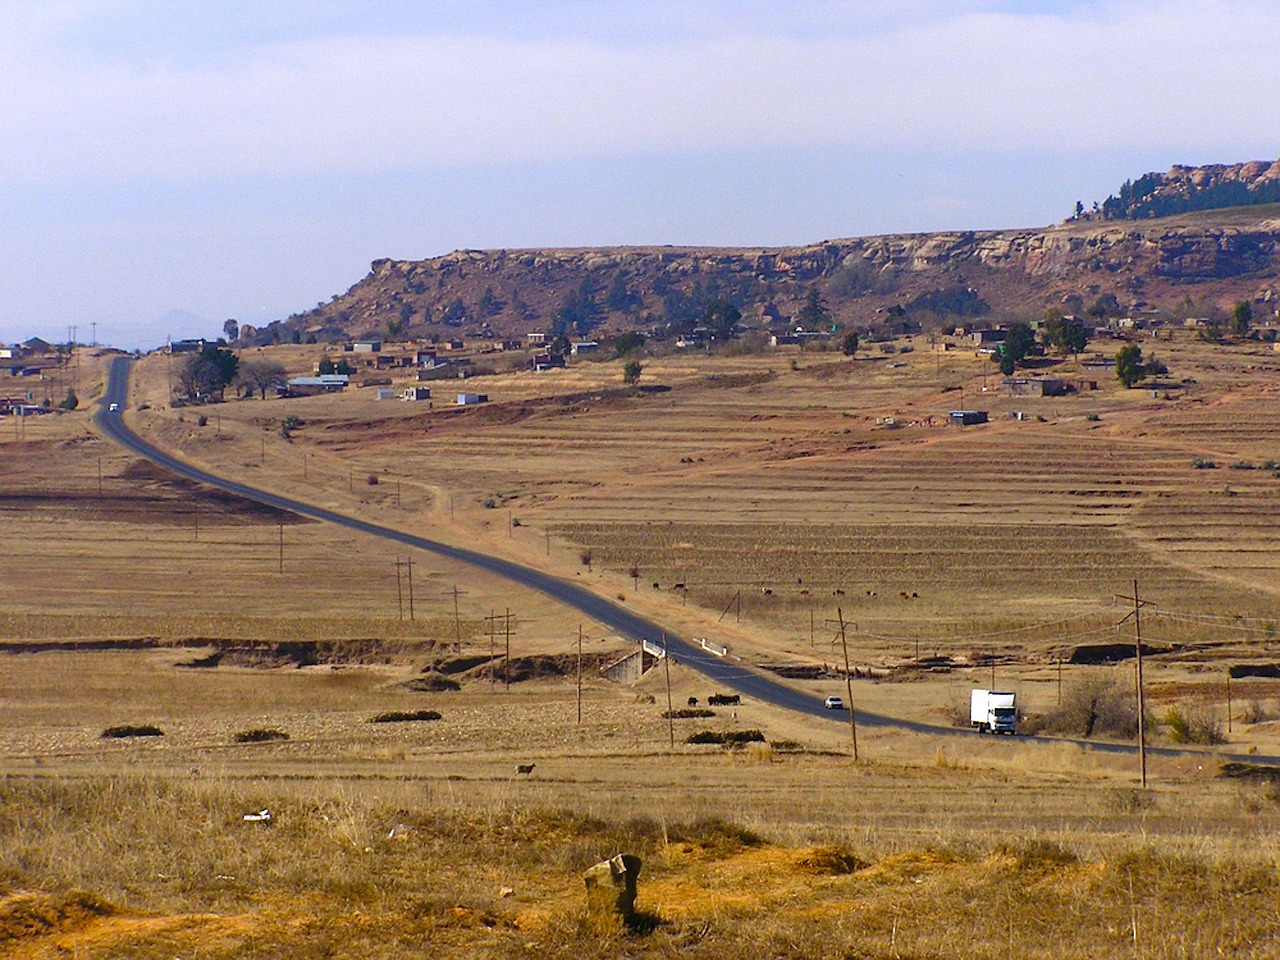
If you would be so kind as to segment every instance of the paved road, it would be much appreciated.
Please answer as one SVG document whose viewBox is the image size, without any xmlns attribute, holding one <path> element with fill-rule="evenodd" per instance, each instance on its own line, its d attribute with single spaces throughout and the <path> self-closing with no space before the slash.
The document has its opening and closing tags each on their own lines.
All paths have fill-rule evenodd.
<svg viewBox="0 0 1280 960">
<path fill-rule="evenodd" d="M 130 358 L 122 357 L 111 360 L 107 387 L 94 420 L 103 433 L 127 449 L 181 476 L 273 507 L 385 539 L 480 568 L 547 595 L 637 643 L 644 639 L 661 644 L 664 636 L 671 657 L 702 674 L 717 687 L 727 687 L 747 697 L 829 722 L 848 723 L 848 712 L 825 710 L 820 699 L 796 690 L 768 676 L 750 670 L 738 661 L 714 656 L 659 625 L 572 582 L 514 562 L 396 530 L 262 490 L 206 472 L 169 455 L 141 439 L 125 426 L 121 415 L 126 405 Z M 866 727 L 892 727 L 918 733 L 953 736 L 973 736 L 972 732 L 889 717 L 857 710 L 857 723 Z M 1135 745 L 1071 740 L 1107 753 L 1136 753 Z M 1280 758 L 1240 755 L 1229 758 L 1256 763 L 1280 763 Z M 1176 755 L 1185 751 L 1148 747 L 1149 755 Z M 1020 742 L 1063 743 L 1059 738 L 1023 737 Z"/>
</svg>

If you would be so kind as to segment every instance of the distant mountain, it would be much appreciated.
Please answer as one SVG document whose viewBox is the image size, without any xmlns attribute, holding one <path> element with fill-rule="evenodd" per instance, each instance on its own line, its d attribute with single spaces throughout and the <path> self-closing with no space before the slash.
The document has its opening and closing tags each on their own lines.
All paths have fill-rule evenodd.
<svg viewBox="0 0 1280 960">
<path fill-rule="evenodd" d="M 1191 212 L 1280 202 L 1280 161 L 1253 161 L 1231 165 L 1174 166 L 1166 173 L 1148 173 L 1133 181 L 1126 180 L 1117 192 L 1097 206 L 1096 214 L 1105 219 L 1141 219 L 1163 217 Z M 1090 216 L 1078 204 L 1076 216 Z"/>
<path fill-rule="evenodd" d="M 661 338 L 690 330 L 720 302 L 737 306 L 747 329 L 779 331 L 795 324 L 813 290 L 828 309 L 823 322 L 862 329 L 909 325 L 942 326 L 977 316 L 1038 317 L 1050 306 L 1069 312 L 1209 309 L 1242 300 L 1280 304 L 1280 206 L 1250 206 L 1135 221 L 1083 217 L 1042 229 L 892 235 L 825 241 L 807 246 L 776 248 L 624 247 L 571 249 L 465 250 L 425 260 L 377 260 L 366 277 L 327 304 L 261 329 L 243 328 L 242 342 L 331 340 L 370 335 L 391 339 L 460 336 L 520 337 L 534 331 L 588 337 L 641 329 Z"/>
</svg>

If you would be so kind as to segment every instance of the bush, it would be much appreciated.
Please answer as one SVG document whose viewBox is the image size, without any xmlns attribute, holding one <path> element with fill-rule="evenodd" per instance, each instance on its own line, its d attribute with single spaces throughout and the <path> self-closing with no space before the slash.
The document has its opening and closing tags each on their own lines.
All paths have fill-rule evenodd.
<svg viewBox="0 0 1280 960">
<path fill-rule="evenodd" d="M 1225 742 L 1221 721 L 1201 711 L 1184 712 L 1178 706 L 1172 706 L 1167 709 L 1164 719 L 1171 739 L 1174 743 L 1186 744 L 1217 745 Z"/>
<path fill-rule="evenodd" d="M 120 725 L 106 728 L 101 734 L 101 738 L 161 737 L 165 735 L 161 729 L 153 725 Z"/>
<path fill-rule="evenodd" d="M 1113 680 L 1098 677 L 1079 681 L 1065 688 L 1061 705 L 1045 714 L 1043 729 L 1047 732 L 1086 738 L 1099 735 L 1126 739 L 1137 735 L 1137 711 L 1132 697 Z"/>
<path fill-rule="evenodd" d="M 1231 469 L 1238 470 L 1255 470 L 1255 465 L 1250 461 L 1242 459 L 1231 464 Z"/>
<path fill-rule="evenodd" d="M 691 744 L 717 744 L 732 747 L 740 747 L 745 744 L 755 742 L 765 742 L 766 739 L 761 731 L 757 729 L 750 729 L 746 730 L 721 732 L 707 730 L 698 732 L 686 738 L 685 742 Z"/>
<path fill-rule="evenodd" d="M 366 481 L 368 485 L 375 486 L 379 484 L 379 479 L 377 475 L 373 473 L 369 473 L 367 477 Z"/>
<path fill-rule="evenodd" d="M 440 720 L 442 716 L 438 711 L 426 709 L 415 711 L 392 711 L 383 713 L 371 718 L 370 723 L 376 723 L 419 722 Z"/>
<path fill-rule="evenodd" d="M 714 711 L 706 708 L 682 708 L 669 711 L 665 711 L 660 715 L 665 719 L 682 719 L 703 718 L 712 717 L 716 715 Z"/>
<path fill-rule="evenodd" d="M 291 739 L 288 733 L 277 729 L 252 729 L 237 733 L 233 739 L 238 743 L 253 743 L 279 741 Z"/>
<path fill-rule="evenodd" d="M 1102 419 L 1099 414 L 1095 412 L 1091 412 L 1086 415 L 1086 420 L 1090 422 L 1098 422 Z"/>
<path fill-rule="evenodd" d="M 1211 459 L 1200 457 L 1196 457 L 1192 462 L 1192 467 L 1196 469 L 1217 469 L 1217 463 Z"/>
<path fill-rule="evenodd" d="M 78 397 L 72 389 L 68 388 L 65 398 L 58 404 L 59 408 L 70 411 L 75 410 L 78 406 Z"/>
</svg>

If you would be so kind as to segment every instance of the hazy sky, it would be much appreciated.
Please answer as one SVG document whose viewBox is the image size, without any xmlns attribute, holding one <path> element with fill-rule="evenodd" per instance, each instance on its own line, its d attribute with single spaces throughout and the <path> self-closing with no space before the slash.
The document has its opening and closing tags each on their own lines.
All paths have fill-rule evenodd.
<svg viewBox="0 0 1280 960">
<path fill-rule="evenodd" d="M 1181 164 L 1276 158 L 1280 112 L 1274 50 L 1280 47 L 1280 4 L 1269 0 L 866 0 L 527 0 L 314 0 L 163 0 L 0 0 L 0 239 L 0 341 L 77 334 L 130 347 L 159 344 L 166 335 L 216 335 L 227 316 L 258 324 L 303 310 L 360 280 L 377 257 L 423 258 L 459 248 L 666 243 L 777 245 L 886 232 L 1046 225 L 1067 216 L 1076 200 L 1101 200 L 1125 178 Z M 208 320 L 195 328 L 158 319 L 177 308 Z"/>
</svg>

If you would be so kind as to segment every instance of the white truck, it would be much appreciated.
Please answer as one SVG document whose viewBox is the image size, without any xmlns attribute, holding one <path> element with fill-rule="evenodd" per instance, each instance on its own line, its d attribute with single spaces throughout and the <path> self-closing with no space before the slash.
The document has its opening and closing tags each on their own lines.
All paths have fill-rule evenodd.
<svg viewBox="0 0 1280 960">
<path fill-rule="evenodd" d="M 974 689 L 971 693 L 971 723 L 980 734 L 986 733 L 1015 735 L 1017 726 L 1017 713 L 1014 693 Z"/>
</svg>

